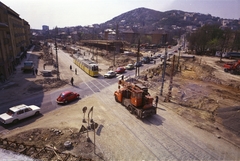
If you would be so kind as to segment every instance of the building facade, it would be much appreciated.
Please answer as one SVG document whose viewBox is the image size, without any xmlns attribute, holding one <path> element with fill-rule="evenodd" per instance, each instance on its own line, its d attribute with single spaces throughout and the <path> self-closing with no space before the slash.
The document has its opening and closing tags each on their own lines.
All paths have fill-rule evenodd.
<svg viewBox="0 0 240 161">
<path fill-rule="evenodd" d="M 12 74 L 15 69 L 15 66 L 20 63 L 21 59 L 25 56 L 27 47 L 30 45 L 30 40 L 31 36 L 30 31 L 30 26 L 27 21 L 24 20 L 20 18 L 18 14 L 10 8 L 1 2 L 0 3 L 0 77 L 1 81 L 5 81 Z"/>
</svg>

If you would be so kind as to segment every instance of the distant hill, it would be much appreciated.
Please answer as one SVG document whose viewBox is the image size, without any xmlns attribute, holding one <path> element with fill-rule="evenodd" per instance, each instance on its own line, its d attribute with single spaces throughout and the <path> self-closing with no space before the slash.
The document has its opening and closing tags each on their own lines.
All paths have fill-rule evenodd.
<svg viewBox="0 0 240 161">
<path fill-rule="evenodd" d="M 175 25 L 179 27 L 194 26 L 199 27 L 203 24 L 220 24 L 222 23 L 218 20 L 222 19 L 219 17 L 214 17 L 209 14 L 205 14 L 189 12 L 186 12 L 178 10 L 172 10 L 164 12 L 162 12 L 150 9 L 144 8 L 138 8 L 122 14 L 100 25 L 103 27 L 114 26 L 118 23 L 120 27 L 121 26 L 140 27 L 144 28 L 148 30 L 153 30 L 158 28 L 162 28 L 166 29 L 172 26 L 173 25 Z"/>
</svg>

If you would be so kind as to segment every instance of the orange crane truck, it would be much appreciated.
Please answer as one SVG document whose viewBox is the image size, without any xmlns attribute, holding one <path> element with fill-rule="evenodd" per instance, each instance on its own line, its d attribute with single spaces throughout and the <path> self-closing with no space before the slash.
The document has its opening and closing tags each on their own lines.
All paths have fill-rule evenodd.
<svg viewBox="0 0 240 161">
<path fill-rule="evenodd" d="M 114 92 L 115 100 L 120 103 L 124 106 L 125 106 L 127 110 L 138 118 L 140 119 L 156 114 L 156 108 L 157 107 L 153 106 L 153 99 L 148 92 L 148 88 L 140 84 L 136 84 L 124 81 L 125 80 L 119 80 L 118 85 L 118 90 Z"/>
</svg>

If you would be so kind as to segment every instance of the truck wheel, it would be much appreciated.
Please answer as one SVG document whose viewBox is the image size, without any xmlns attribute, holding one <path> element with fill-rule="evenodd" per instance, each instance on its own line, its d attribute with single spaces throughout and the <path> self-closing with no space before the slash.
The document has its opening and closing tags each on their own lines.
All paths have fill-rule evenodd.
<svg viewBox="0 0 240 161">
<path fill-rule="evenodd" d="M 134 109 L 130 106 L 129 110 L 131 114 L 134 114 Z"/>
<path fill-rule="evenodd" d="M 131 114 L 131 106 L 129 105 L 130 106 L 126 106 L 126 108 Z"/>
</svg>

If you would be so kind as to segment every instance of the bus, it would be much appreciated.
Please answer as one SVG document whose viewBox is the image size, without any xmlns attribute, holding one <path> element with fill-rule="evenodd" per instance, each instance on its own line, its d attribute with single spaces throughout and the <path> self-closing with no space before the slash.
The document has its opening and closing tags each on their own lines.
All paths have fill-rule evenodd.
<svg viewBox="0 0 240 161">
<path fill-rule="evenodd" d="M 83 57 L 75 55 L 73 55 L 73 60 L 74 64 L 75 64 L 84 71 L 84 72 L 93 77 L 98 77 L 99 73 L 99 71 L 98 64 L 95 62 L 91 60 L 83 58 Z"/>
</svg>

